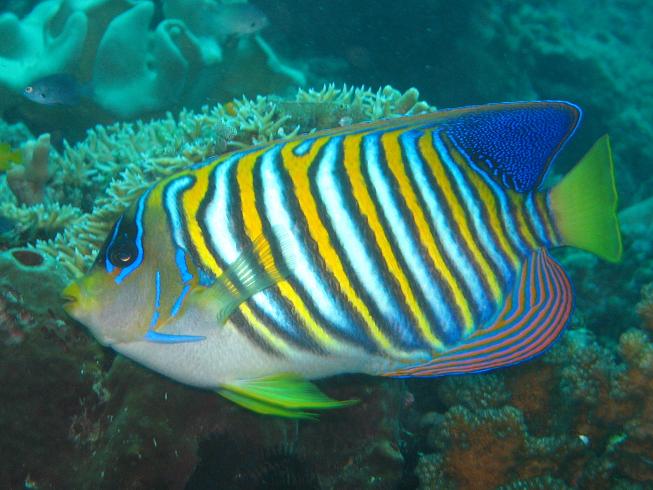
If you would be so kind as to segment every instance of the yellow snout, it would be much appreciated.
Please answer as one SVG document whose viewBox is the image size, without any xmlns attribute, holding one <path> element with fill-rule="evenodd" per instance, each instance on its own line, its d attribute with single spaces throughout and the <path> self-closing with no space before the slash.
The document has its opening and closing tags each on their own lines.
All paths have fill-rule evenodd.
<svg viewBox="0 0 653 490">
<path fill-rule="evenodd" d="M 63 307 L 66 312 L 70 314 L 70 311 L 74 305 L 78 302 L 81 295 L 81 289 L 77 281 L 74 281 L 65 288 L 61 292 L 60 296 L 64 302 Z"/>
</svg>

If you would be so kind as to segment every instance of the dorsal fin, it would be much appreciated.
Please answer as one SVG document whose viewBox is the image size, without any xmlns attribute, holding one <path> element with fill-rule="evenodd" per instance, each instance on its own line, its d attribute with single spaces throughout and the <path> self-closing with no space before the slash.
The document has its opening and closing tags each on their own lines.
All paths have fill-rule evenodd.
<svg viewBox="0 0 653 490">
<path fill-rule="evenodd" d="M 505 303 L 496 318 L 483 328 L 478 330 L 454 348 L 436 355 L 428 362 L 385 374 L 386 376 L 403 377 L 432 377 L 453 374 L 480 372 L 516 364 L 541 354 L 557 339 L 567 322 L 572 311 L 573 295 L 570 282 L 563 270 L 548 254 L 544 248 L 533 252 L 524 262 L 511 294 L 507 296 Z"/>
<path fill-rule="evenodd" d="M 540 185 L 551 163 L 564 144 L 574 132 L 581 118 L 581 110 L 572 103 L 559 101 L 528 102 L 496 104 L 452 110 L 449 116 L 434 130 L 445 134 L 450 144 L 470 163 L 478 167 L 495 178 L 498 183 L 509 189 L 522 193 L 534 190 Z M 450 111 L 442 111 L 444 116 Z"/>
</svg>

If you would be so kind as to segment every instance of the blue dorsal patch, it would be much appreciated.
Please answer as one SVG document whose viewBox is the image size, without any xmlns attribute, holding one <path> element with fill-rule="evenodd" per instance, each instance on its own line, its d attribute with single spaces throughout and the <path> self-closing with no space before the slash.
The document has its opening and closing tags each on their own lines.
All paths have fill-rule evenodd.
<svg viewBox="0 0 653 490">
<path fill-rule="evenodd" d="M 542 181 L 550 165 L 567 140 L 572 136 L 581 118 L 581 110 L 576 105 L 561 101 L 537 101 L 535 102 L 496 104 L 463 109 L 460 115 L 452 114 L 452 118 L 444 122 L 440 128 L 459 152 L 473 164 L 491 175 L 502 185 L 509 189 L 524 193 L 536 189 Z"/>
</svg>

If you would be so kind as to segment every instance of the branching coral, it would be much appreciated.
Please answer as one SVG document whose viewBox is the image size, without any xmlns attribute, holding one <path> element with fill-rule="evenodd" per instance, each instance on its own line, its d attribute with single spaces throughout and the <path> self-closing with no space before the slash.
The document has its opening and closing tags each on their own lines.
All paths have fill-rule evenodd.
<svg viewBox="0 0 653 490">
<path fill-rule="evenodd" d="M 529 434 L 521 412 L 517 408 L 509 407 L 470 410 L 461 406 L 455 406 L 446 412 L 445 416 L 429 433 L 429 442 L 439 452 L 421 457 L 416 472 L 420 480 L 420 488 L 489 490 L 516 483 L 513 479 L 528 481 L 554 480 L 550 473 L 562 472 L 562 462 L 566 459 L 570 460 L 582 450 L 582 442 L 566 436 L 537 438 Z M 532 488 L 528 486 L 517 486 L 513 488 Z"/>
<path fill-rule="evenodd" d="M 32 134 L 26 126 L 21 122 L 14 124 L 10 124 L 1 119 L 0 120 L 0 142 L 9 144 L 13 147 L 17 147 L 24 142 L 33 138 Z"/>
</svg>

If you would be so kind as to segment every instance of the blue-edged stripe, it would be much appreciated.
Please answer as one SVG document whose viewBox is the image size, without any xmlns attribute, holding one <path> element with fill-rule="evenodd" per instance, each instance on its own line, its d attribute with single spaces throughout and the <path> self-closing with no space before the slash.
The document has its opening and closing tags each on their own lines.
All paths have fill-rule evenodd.
<svg viewBox="0 0 653 490">
<path fill-rule="evenodd" d="M 149 187 L 138 202 L 137 210 L 135 218 L 135 223 L 137 230 L 137 235 L 135 241 L 135 245 L 137 249 L 137 255 L 135 261 L 131 264 L 123 269 L 122 270 L 115 279 L 116 284 L 119 284 L 135 270 L 140 266 L 143 260 L 144 253 L 143 248 L 143 216 L 146 202 L 151 192 L 153 187 Z"/>
<path fill-rule="evenodd" d="M 106 247 L 107 254 L 105 256 L 105 268 L 108 273 L 112 273 L 115 267 L 110 261 L 108 252 L 110 251 L 113 244 L 117 236 L 121 223 L 123 219 L 124 215 L 122 215 L 118 220 L 114 226 L 114 231 L 110 240 Z"/>
<path fill-rule="evenodd" d="M 315 176 L 319 197 L 327 213 L 330 225 L 334 231 L 339 244 L 338 250 L 340 254 L 344 254 L 352 269 L 358 278 L 359 282 L 376 306 L 382 317 L 382 322 L 386 325 L 391 326 L 394 334 L 398 337 L 402 344 L 410 348 L 424 348 L 423 341 L 410 326 L 410 321 L 402 312 L 400 307 L 384 280 L 383 274 L 367 249 L 360 227 L 352 216 L 352 211 L 343 198 L 342 192 L 335 177 L 337 172 L 343 172 L 342 162 L 338 162 L 337 157 L 338 148 L 342 142 L 342 137 L 338 137 L 327 143 L 322 157 L 318 163 Z"/>
<path fill-rule="evenodd" d="M 433 131 L 433 143 L 437 152 L 449 173 L 453 177 L 457 189 L 462 196 L 463 204 L 469 212 L 476 231 L 474 234 L 478 238 L 486 253 L 490 257 L 502 276 L 504 281 L 509 281 L 512 276 L 511 269 L 506 259 L 500 251 L 499 244 L 494 240 L 494 236 L 492 232 L 486 224 L 479 204 L 474 196 L 469 183 L 449 154 L 443 141 L 437 131 Z"/>
<path fill-rule="evenodd" d="M 310 292 L 312 301 L 319 313 L 336 328 L 350 336 L 358 334 L 355 321 L 344 313 L 343 309 L 335 299 L 328 284 L 321 275 L 315 265 L 313 256 L 306 246 L 306 237 L 301 235 L 288 209 L 286 196 L 291 190 L 287 188 L 287 182 L 280 174 L 279 164 L 281 147 L 277 145 L 263 156 L 260 169 L 262 181 L 266 183 L 263 189 L 263 200 L 265 208 L 265 214 L 277 239 L 285 243 L 293 257 L 293 261 L 291 273 L 294 280 L 301 284 L 301 287 Z"/>
<path fill-rule="evenodd" d="M 210 231 L 210 238 L 213 249 L 223 264 L 231 264 L 239 257 L 242 251 L 237 242 L 232 212 L 241 212 L 232 209 L 232 188 L 227 180 L 233 175 L 231 171 L 240 158 L 231 158 L 218 165 L 213 171 L 214 189 L 211 199 L 206 208 L 205 218 L 207 227 Z M 297 326 L 284 311 L 278 300 L 272 293 L 271 288 L 254 294 L 250 299 L 259 311 L 259 316 L 263 316 L 262 321 L 282 331 L 289 337 L 297 342 L 301 341 L 302 336 L 297 330 Z"/>
<path fill-rule="evenodd" d="M 552 245 L 547 234 L 541 215 L 538 210 L 536 205 L 534 192 L 526 195 L 525 202 L 528 221 L 535 231 L 536 237 L 541 244 L 548 247 Z"/>
<path fill-rule="evenodd" d="M 187 248 L 184 235 L 183 220 L 179 209 L 180 195 L 182 193 L 193 185 L 195 179 L 189 176 L 181 176 L 167 184 L 163 192 L 163 199 L 164 207 L 169 219 L 170 226 L 175 244 L 177 248 L 183 249 Z"/>
<path fill-rule="evenodd" d="M 443 293 L 439 284 L 429 274 L 429 267 L 423 259 L 420 249 L 410 228 L 399 210 L 399 205 L 395 197 L 394 192 L 383 170 L 379 155 L 380 137 L 377 133 L 363 137 L 363 145 L 369 178 L 378 198 L 378 202 L 389 225 L 395 241 L 404 260 L 436 319 L 434 327 L 445 335 L 445 342 L 458 337 L 460 333 L 460 327 L 457 322 L 446 297 Z"/>
<path fill-rule="evenodd" d="M 499 204 L 501 214 L 500 219 L 501 223 L 505 226 L 507 237 L 520 256 L 527 256 L 530 252 L 530 248 L 518 231 L 518 227 L 514 219 L 514 210 L 509 201 L 506 193 L 510 186 L 505 181 L 503 189 L 488 173 L 473 162 L 458 144 L 454 138 L 450 138 L 450 140 L 466 163 L 473 169 L 489 188 Z M 487 168 L 492 168 L 489 164 Z"/>
<path fill-rule="evenodd" d="M 427 211 L 435 228 L 437 239 L 450 260 L 448 262 L 453 264 L 457 272 L 456 276 L 463 281 L 471 295 L 471 299 L 479 312 L 485 311 L 490 304 L 490 298 L 484 286 L 483 281 L 474 265 L 468 256 L 464 248 L 460 245 L 459 240 L 453 233 L 454 228 L 453 224 L 447 221 L 446 213 L 443 208 L 446 204 L 441 203 L 431 186 L 427 173 L 427 167 L 417 148 L 416 142 L 423 132 L 409 132 L 401 136 L 401 143 L 404 150 L 409 168 L 413 176 L 419 192 L 426 206 Z"/>
<path fill-rule="evenodd" d="M 294 155 L 300 157 L 304 156 L 309 153 L 314 144 L 316 140 L 315 138 L 309 138 L 297 146 L 292 150 Z"/>
</svg>

